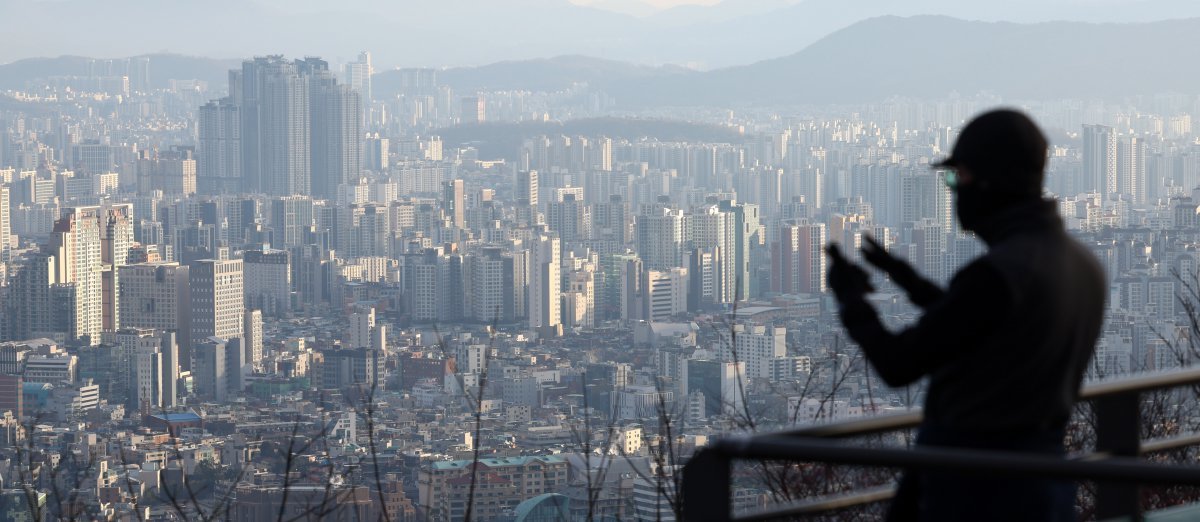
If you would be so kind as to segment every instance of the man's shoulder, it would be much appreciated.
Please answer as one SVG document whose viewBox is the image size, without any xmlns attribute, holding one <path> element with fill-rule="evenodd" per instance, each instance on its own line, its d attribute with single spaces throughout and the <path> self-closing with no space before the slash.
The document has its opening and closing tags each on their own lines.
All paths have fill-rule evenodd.
<svg viewBox="0 0 1200 522">
<path fill-rule="evenodd" d="M 975 262 L 997 271 L 1012 282 L 1023 281 L 1036 284 L 1037 280 L 1045 278 L 1059 279 L 1066 276 L 1070 279 L 1083 279 L 1103 286 L 1104 270 L 1094 254 L 1084 245 L 1064 233 L 1041 233 L 1023 235 L 993 246 Z"/>
</svg>

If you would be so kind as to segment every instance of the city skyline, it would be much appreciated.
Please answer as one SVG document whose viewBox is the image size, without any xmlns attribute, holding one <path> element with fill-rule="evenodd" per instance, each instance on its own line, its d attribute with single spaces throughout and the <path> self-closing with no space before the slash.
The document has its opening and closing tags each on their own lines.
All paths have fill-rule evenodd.
<svg viewBox="0 0 1200 522">
<path fill-rule="evenodd" d="M 1045 226 L 1097 269 L 1085 305 L 1105 315 L 1089 360 L 1078 363 L 1083 385 L 1111 389 L 1195 369 L 1200 347 L 1200 71 L 1183 66 L 1180 50 L 1200 45 L 1200 18 L 1147 22 L 1179 5 L 1175 0 L 1017 1 L 1006 10 L 993 2 L 778 0 L 543 0 L 386 3 L 379 0 L 137 3 L 0 2 L 0 10 L 44 30 L 47 9 L 59 9 L 61 39 L 23 38 L 0 54 L 62 53 L 97 31 L 109 34 L 78 56 L 0 64 L 0 517 L 22 520 L 368 520 L 389 522 L 686 520 L 684 470 L 736 439 L 918 417 L 937 384 L 904 381 L 873 365 L 879 349 L 843 326 L 846 287 L 829 274 L 851 261 L 868 268 L 852 306 L 873 309 L 888 333 L 919 323 L 937 294 L 995 249 L 987 243 L 1023 227 Z M 719 519 L 868 489 L 868 500 L 841 513 L 875 517 L 897 474 L 858 466 L 758 460 L 726 465 L 710 478 L 729 495 Z M 1027 114 L 1046 137 L 1044 172 L 1019 172 L 1040 184 L 1013 188 L 978 171 L 941 165 L 970 134 L 965 124 L 1000 107 Z M 1200 392 L 1192 387 L 1142 398 L 1143 447 L 1185 442 L 1200 429 Z M 971 182 L 1039 210 L 1038 222 L 970 224 Z M 1110 451 L 1088 409 L 1066 418 L 1070 454 Z M 1196 506 L 1200 496 L 1147 485 L 1145 511 Z M 912 449 L 910 424 L 860 441 L 866 449 Z M 988 387 L 988 404 L 1010 406 L 1026 397 L 1019 380 Z M 1083 488 L 1074 506 L 1085 519 L 1102 500 Z M 1190 454 L 1153 456 L 1157 467 L 1187 463 Z M 911 271 L 881 269 L 883 249 Z M 149 51 L 215 49 L 210 58 Z M 1009 375 L 985 366 L 978 375 Z"/>
</svg>

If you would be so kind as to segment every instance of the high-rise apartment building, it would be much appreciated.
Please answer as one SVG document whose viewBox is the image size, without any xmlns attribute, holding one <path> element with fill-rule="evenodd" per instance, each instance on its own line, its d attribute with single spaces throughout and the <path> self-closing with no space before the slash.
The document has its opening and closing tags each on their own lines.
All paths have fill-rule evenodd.
<svg viewBox="0 0 1200 522">
<path fill-rule="evenodd" d="M 942 282 L 948 279 L 949 275 L 946 264 L 946 234 L 941 222 L 930 219 L 923 219 L 913 224 L 912 233 L 911 231 L 913 254 L 911 258 L 919 272 L 932 281 Z"/>
<path fill-rule="evenodd" d="M 386 344 L 386 329 L 384 325 L 376 323 L 376 311 L 374 307 L 359 305 L 350 315 L 350 323 L 345 347 L 352 348 L 365 348 L 382 351 Z"/>
<path fill-rule="evenodd" d="M 243 191 L 280 196 L 311 193 L 311 117 L 309 109 L 310 83 L 301 75 L 298 65 L 276 55 L 245 61 L 240 73 L 231 74 L 231 92 L 235 91 L 234 83 L 239 77 L 241 81 L 235 100 L 240 107 Z"/>
<path fill-rule="evenodd" d="M 1084 125 L 1082 133 L 1083 143 L 1082 151 L 1083 157 L 1083 173 L 1086 190 L 1097 192 L 1107 201 L 1109 195 L 1118 193 L 1119 187 L 1117 163 L 1117 137 L 1112 127 L 1101 125 Z"/>
<path fill-rule="evenodd" d="M 759 324 L 734 324 L 731 329 L 723 329 L 719 331 L 718 352 L 722 361 L 729 362 L 745 362 L 746 377 L 770 379 L 772 375 L 772 361 L 787 356 L 786 337 L 786 329 L 781 327 L 770 327 Z"/>
<path fill-rule="evenodd" d="M 694 210 L 688 218 L 690 243 L 693 249 L 701 249 L 718 255 L 714 258 L 713 303 L 733 303 L 738 284 L 737 264 L 733 254 L 739 237 L 734 213 L 722 211 L 717 205 L 707 205 Z M 743 285 L 745 282 L 745 275 L 741 273 Z"/>
<path fill-rule="evenodd" d="M 198 139 L 196 169 L 196 190 L 202 194 L 231 194 L 241 192 L 243 186 L 242 173 L 243 165 L 241 132 L 242 128 L 241 109 L 230 97 L 211 101 L 200 108 L 198 114 Z"/>
<path fill-rule="evenodd" d="M 1120 138 L 1117 144 L 1117 152 L 1118 192 L 1127 196 L 1133 205 L 1143 205 L 1147 203 L 1147 145 L 1144 139 L 1134 136 L 1126 136 Z"/>
<path fill-rule="evenodd" d="M 487 324 L 511 322 L 514 318 L 514 259 L 512 255 L 506 254 L 498 247 L 487 248 L 467 257 L 465 270 L 468 283 L 467 294 L 467 308 L 471 320 Z"/>
<path fill-rule="evenodd" d="M 270 215 L 269 223 L 272 229 L 272 235 L 271 246 L 277 249 L 285 249 L 305 244 L 305 240 L 315 221 L 313 200 L 305 196 L 285 196 L 271 200 Z"/>
<path fill-rule="evenodd" d="M 291 311 L 291 269 L 289 253 L 285 250 L 263 250 L 246 250 L 243 256 L 245 306 L 247 310 L 260 309 L 264 315 L 279 317 Z"/>
<path fill-rule="evenodd" d="M 647 269 L 661 270 L 682 266 L 684 246 L 687 236 L 686 217 L 682 210 L 671 208 L 661 204 L 645 206 L 636 219 L 636 241 L 637 251 Z"/>
<path fill-rule="evenodd" d="M 363 101 L 368 102 L 372 100 L 371 81 L 371 76 L 373 72 L 371 60 L 371 53 L 364 51 L 359 53 L 357 60 L 344 64 L 344 82 L 351 88 L 361 94 Z"/>
<path fill-rule="evenodd" d="M 12 236 L 11 218 L 10 211 L 11 191 L 8 186 L 0 183 L 0 263 L 7 263 L 11 260 Z"/>
<path fill-rule="evenodd" d="M 363 100 L 367 94 L 348 85 L 340 85 L 328 71 L 323 61 L 308 58 L 305 62 L 313 64 L 307 75 L 310 85 L 311 141 L 311 193 L 316 197 L 327 199 L 336 199 L 339 186 L 357 180 L 361 172 L 363 136 Z M 365 68 L 370 69 L 369 58 Z"/>
<path fill-rule="evenodd" d="M 826 230 L 824 224 L 800 220 L 781 225 L 779 240 L 772 252 L 772 291 L 786 294 L 801 293 L 824 293 L 826 286 L 826 257 L 823 251 L 826 241 Z"/>
<path fill-rule="evenodd" d="M 543 233 L 536 236 L 530 246 L 528 309 L 529 319 L 529 327 L 544 336 L 557 336 L 561 331 L 561 292 L 562 288 L 561 267 L 561 243 L 557 237 Z"/>
<path fill-rule="evenodd" d="M 535 207 L 539 204 L 539 189 L 538 171 L 534 170 L 528 170 L 526 171 L 519 171 L 516 175 L 516 188 L 514 197 L 518 205 L 529 205 Z"/>
<path fill-rule="evenodd" d="M 590 239 L 592 235 L 593 222 L 592 217 L 592 207 L 584 204 L 583 198 L 574 193 L 563 193 L 560 200 L 552 201 L 547 205 L 546 222 L 550 229 L 558 234 L 561 240 L 565 242 L 575 242 Z"/>
<path fill-rule="evenodd" d="M 86 336 L 94 337 L 98 340 L 103 328 L 101 256 L 99 217 L 95 208 L 73 208 L 67 210 L 64 216 L 56 222 L 51 238 L 51 249 L 54 261 L 54 281 L 58 284 L 72 285 L 73 289 L 70 294 L 74 302 L 60 304 L 72 315 L 65 326 L 67 336 L 71 339 L 79 339 Z"/>
<path fill-rule="evenodd" d="M 672 317 L 686 312 L 688 305 L 688 271 L 684 268 L 677 267 L 664 270 L 644 270 L 642 283 L 643 295 L 641 319 L 660 322 L 669 321 Z"/>
<path fill-rule="evenodd" d="M 461 229 L 465 226 L 465 212 L 466 198 L 464 184 L 464 180 L 459 179 L 444 182 L 442 189 L 442 201 L 443 209 L 447 214 L 453 227 Z"/>
<path fill-rule="evenodd" d="M 162 191 L 165 195 L 186 196 L 197 192 L 197 165 L 191 148 L 178 147 L 168 151 L 140 151 L 137 163 L 137 191 L 141 194 L 151 194 L 155 191 Z"/>
<path fill-rule="evenodd" d="M 246 363 L 255 367 L 261 364 L 263 353 L 263 322 L 261 310 L 248 310 L 245 311 L 244 326 L 244 344 Z"/>
<path fill-rule="evenodd" d="M 44 252 L 37 252 L 26 256 L 10 266 L 11 282 L 4 290 L 3 316 L 5 340 L 21 340 L 39 337 L 52 337 L 58 326 L 54 313 L 53 293 L 52 288 L 57 282 L 56 259 L 54 255 Z"/>
</svg>

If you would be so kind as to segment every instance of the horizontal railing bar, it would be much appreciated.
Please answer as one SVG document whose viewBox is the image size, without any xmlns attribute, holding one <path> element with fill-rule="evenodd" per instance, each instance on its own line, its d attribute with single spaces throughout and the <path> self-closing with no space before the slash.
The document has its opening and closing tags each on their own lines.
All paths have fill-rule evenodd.
<svg viewBox="0 0 1200 522">
<path fill-rule="evenodd" d="M 1133 457 L 1116 457 L 1093 461 L 1015 452 L 991 451 L 938 447 L 917 447 L 913 449 L 881 449 L 853 447 L 822 439 L 811 439 L 774 435 L 761 435 L 753 437 L 739 437 L 721 440 L 708 447 L 708 451 L 715 451 L 730 458 L 799 461 L 813 461 L 874 466 L 931 469 L 977 474 L 999 474 L 1013 476 L 1035 476 L 1066 479 L 1081 479 L 1128 483 L 1162 483 L 1200 485 L 1200 467 L 1151 464 Z"/>
<path fill-rule="evenodd" d="M 860 419 L 812 426 L 778 432 L 781 435 L 808 437 L 837 438 L 868 435 L 902 430 L 918 427 L 924 415 L 920 409 L 913 410 L 900 413 L 877 415 Z"/>
<path fill-rule="evenodd" d="M 1195 433 L 1190 433 L 1169 437 L 1153 439 L 1142 442 L 1139 449 L 1139 453 L 1142 454 L 1178 449 L 1186 447 L 1200 445 L 1200 432 Z"/>
<path fill-rule="evenodd" d="M 820 513 L 888 500 L 895 495 L 896 488 L 894 484 L 864 490 L 847 494 L 837 495 L 790 503 L 752 512 L 734 517 L 734 520 L 741 522 L 774 520 L 780 518 L 812 515 Z"/>
<path fill-rule="evenodd" d="M 734 518 L 738 521 L 762 521 L 795 516 L 809 516 L 825 512 L 879 502 L 891 499 L 895 493 L 897 487 L 893 484 L 848 492 L 840 495 L 803 500 L 754 511 Z M 1145 453 L 1161 451 L 1194 445 L 1200 445 L 1200 434 L 1195 434 L 1150 441 L 1143 445 L 1141 452 Z M 1111 454 L 1104 452 L 1093 452 L 1069 457 L 1067 459 L 1082 462 L 1095 462 L 1111 458 Z"/>
<path fill-rule="evenodd" d="M 839 438 L 868 435 L 914 428 L 920 424 L 923 418 L 923 411 L 917 407 L 907 412 L 879 415 L 865 418 L 780 431 L 772 434 L 806 437 Z M 1190 385 L 1200 385 L 1200 368 L 1167 371 L 1090 384 L 1084 387 L 1080 393 L 1081 400 L 1093 400 L 1110 396 L 1151 391 Z"/>
<path fill-rule="evenodd" d="M 1150 391 L 1196 384 L 1200 384 L 1200 368 L 1165 371 L 1135 376 L 1109 381 L 1097 382 L 1084 387 L 1080 394 L 1080 399 L 1089 400 L 1111 396 Z"/>
</svg>

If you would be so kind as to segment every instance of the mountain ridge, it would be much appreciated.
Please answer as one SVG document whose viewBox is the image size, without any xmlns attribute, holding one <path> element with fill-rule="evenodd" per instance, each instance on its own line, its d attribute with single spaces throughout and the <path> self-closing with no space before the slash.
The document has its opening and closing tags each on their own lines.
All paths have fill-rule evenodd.
<svg viewBox="0 0 1200 522">
<path fill-rule="evenodd" d="M 972 21 L 940 16 L 883 16 L 861 21 L 827 36 L 797 52 L 748 64 L 702 72 L 675 66 L 640 65 L 602 58 L 573 55 L 497 62 L 483 66 L 440 69 L 439 78 L 464 96 L 478 90 L 556 91 L 583 82 L 612 95 L 620 107 L 695 106 L 794 105 L 878 101 L 894 95 L 936 99 L 952 92 L 971 94 L 986 91 L 1012 99 L 1108 97 L 1169 92 L 1196 93 L 1200 71 L 1186 66 L 1186 51 L 1200 46 L 1200 18 L 1154 22 L 1126 23 L 1044 22 L 1029 24 Z M 171 71 L 196 73 L 167 77 L 204 79 L 219 92 L 222 88 L 227 68 L 236 67 L 240 60 L 222 60 L 151 54 L 159 58 L 150 65 L 152 83 L 163 82 Z M 399 90 L 399 74 L 394 71 L 380 71 L 374 78 L 374 91 L 379 98 L 391 97 Z M 28 74 L 36 59 L 0 66 L 0 88 Z M 84 57 L 49 59 L 41 71 L 77 69 Z"/>
</svg>

